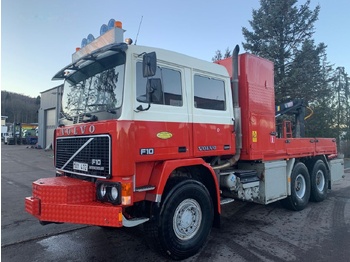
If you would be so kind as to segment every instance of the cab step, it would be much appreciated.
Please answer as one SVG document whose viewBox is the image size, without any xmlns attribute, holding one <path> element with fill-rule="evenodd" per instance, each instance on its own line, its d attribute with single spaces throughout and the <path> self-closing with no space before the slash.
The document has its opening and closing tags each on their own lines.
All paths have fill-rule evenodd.
<svg viewBox="0 0 350 262">
<path fill-rule="evenodd" d="M 150 191 L 155 189 L 155 186 L 149 185 L 144 185 L 146 186 L 137 187 L 135 188 L 135 192 L 139 192 Z"/>
<path fill-rule="evenodd" d="M 220 200 L 220 205 L 223 205 L 228 204 L 232 202 L 234 202 L 234 198 L 225 198 L 221 197 Z"/>
</svg>

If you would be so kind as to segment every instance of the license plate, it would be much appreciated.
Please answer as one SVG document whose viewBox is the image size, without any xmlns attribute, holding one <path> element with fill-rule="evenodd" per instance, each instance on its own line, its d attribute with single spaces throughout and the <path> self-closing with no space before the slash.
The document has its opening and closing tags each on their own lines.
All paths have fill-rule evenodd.
<svg viewBox="0 0 350 262">
<path fill-rule="evenodd" d="M 76 170 L 84 171 L 88 171 L 88 164 L 86 163 L 77 162 L 73 162 L 73 169 Z"/>
</svg>

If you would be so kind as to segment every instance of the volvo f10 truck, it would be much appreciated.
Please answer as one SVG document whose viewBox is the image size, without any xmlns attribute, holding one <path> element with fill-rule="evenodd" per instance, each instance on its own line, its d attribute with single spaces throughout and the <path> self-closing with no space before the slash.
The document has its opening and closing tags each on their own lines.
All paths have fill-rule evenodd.
<svg viewBox="0 0 350 262">
<path fill-rule="evenodd" d="M 205 244 L 212 227 L 220 225 L 221 206 L 235 200 L 252 202 L 265 205 L 281 200 L 285 207 L 298 211 L 304 209 L 310 200 L 318 202 L 325 200 L 333 182 L 342 178 L 344 173 L 343 159 L 337 158 L 337 147 L 335 138 L 292 137 L 290 123 L 277 130 L 275 104 L 273 63 L 267 60 L 248 53 L 240 54 L 238 45 L 230 58 L 213 63 L 159 48 L 134 45 L 130 39 L 124 40 L 122 24 L 111 19 L 109 25 L 101 26 L 101 35 L 95 39 L 90 34 L 72 56 L 72 62 L 57 73 L 52 79 L 64 80 L 59 125 L 54 134 L 54 163 L 57 173 L 32 183 L 32 196 L 25 198 L 25 209 L 43 224 L 54 223 L 71 223 L 120 228 L 144 225 L 146 235 L 155 248 L 172 259 L 184 259 L 197 253 Z"/>
</svg>

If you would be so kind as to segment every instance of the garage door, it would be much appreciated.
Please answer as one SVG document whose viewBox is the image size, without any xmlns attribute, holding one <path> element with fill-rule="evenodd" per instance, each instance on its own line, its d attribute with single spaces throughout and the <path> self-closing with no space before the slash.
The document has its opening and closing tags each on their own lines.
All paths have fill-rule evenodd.
<svg viewBox="0 0 350 262">
<path fill-rule="evenodd" d="M 46 129 L 45 134 L 45 148 L 47 148 L 51 146 L 53 147 L 53 139 L 54 131 L 56 127 L 56 110 L 54 109 L 50 109 L 45 111 L 45 124 L 46 122 L 45 129 Z"/>
</svg>

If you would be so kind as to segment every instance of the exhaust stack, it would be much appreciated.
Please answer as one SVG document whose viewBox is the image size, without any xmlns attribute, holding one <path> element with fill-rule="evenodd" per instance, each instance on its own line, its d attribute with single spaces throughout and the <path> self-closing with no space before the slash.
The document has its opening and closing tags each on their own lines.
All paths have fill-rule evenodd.
<svg viewBox="0 0 350 262">
<path fill-rule="evenodd" d="M 241 153 L 242 143 L 242 139 L 241 116 L 241 109 L 239 105 L 239 94 L 238 65 L 238 61 L 239 47 L 240 46 L 236 45 L 233 51 L 232 56 L 232 72 L 231 85 L 233 89 L 232 94 L 233 92 L 233 111 L 235 119 L 234 121 L 236 140 L 236 153 L 232 158 L 222 165 L 214 166 L 213 167 L 214 170 L 224 169 L 232 166 L 239 160 Z"/>
</svg>

